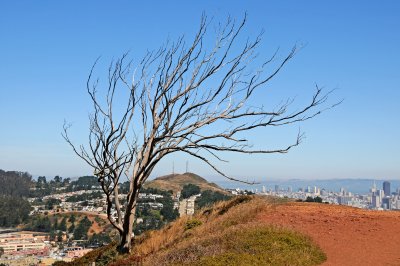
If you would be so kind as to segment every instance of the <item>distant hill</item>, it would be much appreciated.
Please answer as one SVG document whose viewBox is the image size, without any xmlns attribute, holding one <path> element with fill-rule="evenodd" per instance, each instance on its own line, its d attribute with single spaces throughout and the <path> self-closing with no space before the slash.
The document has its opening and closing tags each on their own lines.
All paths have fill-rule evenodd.
<svg viewBox="0 0 400 266">
<path fill-rule="evenodd" d="M 193 184 L 199 186 L 202 191 L 207 190 L 218 191 L 223 193 L 227 193 L 220 187 L 214 183 L 210 183 L 202 177 L 193 173 L 186 173 L 182 174 L 172 174 L 159 177 L 153 180 L 148 181 L 143 186 L 149 188 L 154 188 L 166 190 L 172 190 L 174 194 L 182 190 L 183 186 L 187 184 Z"/>
</svg>

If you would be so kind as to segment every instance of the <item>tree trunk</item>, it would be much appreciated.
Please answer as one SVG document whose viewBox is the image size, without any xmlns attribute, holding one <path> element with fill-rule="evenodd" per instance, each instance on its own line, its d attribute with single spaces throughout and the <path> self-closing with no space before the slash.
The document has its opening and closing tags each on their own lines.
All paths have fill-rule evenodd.
<svg viewBox="0 0 400 266">
<path fill-rule="evenodd" d="M 128 209 L 125 214 L 123 225 L 123 230 L 120 234 L 120 243 L 118 247 L 118 249 L 119 253 L 124 254 L 129 253 L 132 247 L 132 241 L 134 236 L 133 231 L 133 227 L 135 215 L 136 206 L 129 211 Z"/>
</svg>

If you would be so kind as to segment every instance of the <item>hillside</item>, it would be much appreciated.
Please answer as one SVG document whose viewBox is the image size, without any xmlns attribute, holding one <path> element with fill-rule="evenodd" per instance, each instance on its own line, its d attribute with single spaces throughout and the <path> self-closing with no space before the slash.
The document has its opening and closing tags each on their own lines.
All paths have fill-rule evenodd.
<svg viewBox="0 0 400 266">
<path fill-rule="evenodd" d="M 67 217 L 68 219 L 72 215 L 76 216 L 75 224 L 79 224 L 80 221 L 85 217 L 87 217 L 92 223 L 88 231 L 88 236 L 92 236 L 94 234 L 98 234 L 104 232 L 105 232 L 109 233 L 112 229 L 112 227 L 107 219 L 106 215 L 98 215 L 91 212 L 79 212 L 76 211 L 72 212 L 66 212 L 54 214 L 50 215 L 57 219 L 58 223 L 60 224 L 63 217 Z M 71 222 L 67 220 L 67 225 L 68 229 L 71 226 Z"/>
<path fill-rule="evenodd" d="M 210 183 L 205 179 L 195 174 L 191 173 L 185 173 L 183 174 L 172 174 L 158 177 L 145 183 L 143 187 L 148 187 L 166 190 L 172 190 L 174 194 L 182 190 L 183 186 L 186 184 L 194 184 L 199 186 L 202 191 L 209 190 L 218 191 L 222 193 L 227 193 L 215 183 Z"/>
<path fill-rule="evenodd" d="M 238 196 L 229 201 L 220 203 L 210 208 L 204 209 L 192 217 L 182 217 L 168 226 L 161 230 L 153 231 L 143 235 L 138 238 L 131 256 L 118 256 L 113 246 L 104 247 L 94 251 L 81 258 L 76 260 L 71 264 L 61 263 L 57 265 L 87 265 L 96 260 L 96 265 L 111 265 L 115 266 L 128 265 L 196 265 L 200 266 L 217 265 L 317 265 L 323 262 L 326 258 L 320 248 L 308 237 L 293 230 L 272 226 L 258 220 L 259 212 L 267 212 L 286 201 L 272 198 L 245 196 Z"/>
<path fill-rule="evenodd" d="M 98 215 L 93 213 L 87 212 L 81 212 L 75 211 L 73 212 L 68 212 L 50 213 L 46 215 L 40 215 L 32 216 L 28 223 L 19 225 L 18 229 L 33 231 L 37 231 L 46 232 L 50 233 L 53 229 L 62 231 L 72 233 L 75 228 L 86 218 L 92 223 L 87 227 L 87 235 L 90 239 L 90 237 L 95 234 L 99 234 L 103 233 L 107 235 L 114 234 L 116 233 L 105 216 L 106 215 Z M 61 224 L 64 222 L 64 225 Z"/>
<path fill-rule="evenodd" d="M 202 211 L 192 218 L 182 217 L 164 229 L 148 233 L 136 240 L 136 246 L 130 257 L 118 257 L 111 246 L 101 248 L 76 261 L 71 265 L 87 265 L 91 262 L 97 261 L 96 265 L 134 265 L 139 262 L 143 265 L 316 265 L 330 266 L 341 265 L 400 265 L 400 256 L 398 250 L 400 243 L 400 212 L 388 211 L 373 211 L 342 206 L 313 203 L 301 203 L 272 198 L 241 196 Z"/>
</svg>

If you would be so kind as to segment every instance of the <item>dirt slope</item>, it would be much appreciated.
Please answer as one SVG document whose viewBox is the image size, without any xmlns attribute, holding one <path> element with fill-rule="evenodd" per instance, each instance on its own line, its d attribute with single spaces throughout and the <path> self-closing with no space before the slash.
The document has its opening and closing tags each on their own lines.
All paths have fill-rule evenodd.
<svg viewBox="0 0 400 266">
<path fill-rule="evenodd" d="M 400 212 L 388 212 L 364 210 L 348 207 L 333 205 L 305 203 L 290 203 L 276 206 L 273 210 L 261 213 L 258 218 L 265 222 L 295 229 L 308 235 L 322 248 L 327 255 L 327 261 L 321 265 L 327 266 L 364 265 L 400 265 Z"/>
</svg>

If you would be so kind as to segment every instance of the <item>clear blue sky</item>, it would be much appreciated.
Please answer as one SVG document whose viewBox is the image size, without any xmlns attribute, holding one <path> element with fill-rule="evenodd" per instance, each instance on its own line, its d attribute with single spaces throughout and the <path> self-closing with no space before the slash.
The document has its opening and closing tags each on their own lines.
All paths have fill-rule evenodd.
<svg viewBox="0 0 400 266">
<path fill-rule="evenodd" d="M 288 178 L 358 178 L 362 177 L 400 179 L 400 51 L 400 1 L 255 1 L 23 1 L 1 1 L 0 11 L 0 169 L 27 171 L 34 175 L 73 177 L 92 173 L 90 169 L 74 155 L 60 135 L 64 119 L 73 122 L 72 137 L 78 143 L 86 141 L 89 107 L 89 100 L 84 89 L 88 72 L 95 59 L 101 55 L 105 63 L 129 49 L 133 58 L 139 58 L 148 49 L 155 49 L 167 38 L 173 39 L 184 33 L 189 39 L 196 30 L 202 12 L 215 17 L 214 21 L 223 21 L 227 15 L 240 19 L 247 10 L 249 18 L 245 33 L 253 37 L 264 28 L 265 33 L 260 55 L 269 56 L 277 47 L 281 47 L 281 57 L 296 43 L 307 45 L 268 86 L 264 95 L 272 97 L 298 96 L 300 100 L 312 94 L 315 84 L 329 88 L 338 88 L 332 100 L 346 99 L 341 106 L 301 125 L 307 137 L 301 146 L 285 155 L 250 156 L 228 155 L 230 163 L 220 165 L 228 174 L 239 177 Z M 297 133 L 297 126 L 279 132 L 271 131 L 254 134 L 253 143 L 268 147 L 291 142 Z M 173 160 L 177 172 L 184 172 L 186 158 L 180 154 L 163 161 L 153 174 L 158 175 L 171 172 Z M 198 160 L 189 159 L 190 170 L 209 178 L 217 175 Z"/>
</svg>

